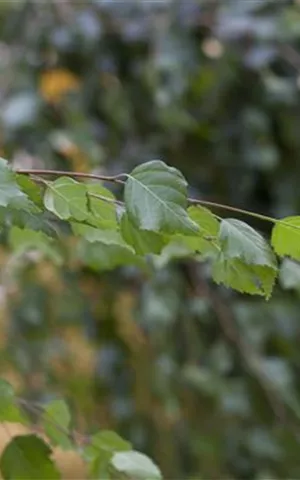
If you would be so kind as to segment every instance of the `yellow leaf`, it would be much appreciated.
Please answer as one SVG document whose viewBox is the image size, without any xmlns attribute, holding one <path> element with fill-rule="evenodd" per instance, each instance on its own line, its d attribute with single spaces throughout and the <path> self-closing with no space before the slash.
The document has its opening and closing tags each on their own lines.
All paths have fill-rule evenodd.
<svg viewBox="0 0 300 480">
<path fill-rule="evenodd" d="M 45 100 L 51 103 L 58 103 L 65 94 L 74 91 L 78 90 L 80 83 L 78 78 L 72 73 L 67 70 L 63 69 L 53 69 L 42 73 L 40 80 L 39 87 L 41 94 Z"/>
</svg>

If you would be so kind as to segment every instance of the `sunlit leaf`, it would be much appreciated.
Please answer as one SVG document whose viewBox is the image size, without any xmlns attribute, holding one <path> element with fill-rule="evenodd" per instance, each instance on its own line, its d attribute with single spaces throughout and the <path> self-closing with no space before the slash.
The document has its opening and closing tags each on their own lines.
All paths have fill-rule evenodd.
<svg viewBox="0 0 300 480">
<path fill-rule="evenodd" d="M 86 186 L 68 177 L 61 177 L 53 182 L 49 182 L 44 197 L 44 204 L 47 209 L 62 219 L 67 219 L 72 218 L 79 221 L 85 220 L 89 216 Z"/>
<path fill-rule="evenodd" d="M 204 237 L 208 236 L 217 237 L 219 230 L 219 222 L 213 213 L 208 209 L 202 206 L 198 205 L 199 206 L 192 206 L 188 208 L 188 212 L 189 216 L 199 227 L 199 235 Z"/>
<path fill-rule="evenodd" d="M 187 205 L 187 184 L 183 176 L 177 169 L 168 166 L 160 161 L 152 161 L 136 167 L 126 181 L 124 195 L 127 213 L 134 225 L 140 229 L 171 234 L 175 233 L 192 234 L 199 230 L 197 226 L 189 217 L 186 211 Z"/>
<path fill-rule="evenodd" d="M 190 206 L 188 210 L 189 217 L 199 226 L 199 232 L 193 236 L 187 235 L 175 235 L 176 240 L 181 242 L 193 252 L 202 254 L 203 255 L 213 255 L 217 254 L 220 248 L 218 244 L 219 221 L 214 216 L 211 211 L 201 206 Z"/>
<path fill-rule="evenodd" d="M 108 453 L 110 456 L 114 453 L 120 451 L 129 451 L 132 447 L 130 443 L 126 441 L 116 433 L 113 431 L 108 430 L 104 430 L 92 436 L 89 445 L 85 449 L 85 458 L 90 459 L 95 457 L 104 452 Z"/>
<path fill-rule="evenodd" d="M 294 216 L 290 217 L 287 217 L 281 220 L 285 223 L 277 222 L 272 230 L 271 243 L 276 253 L 281 256 L 289 256 L 297 260 L 300 260 L 300 216 Z"/>
<path fill-rule="evenodd" d="M 112 466 L 114 467 L 116 471 L 124 474 L 128 477 L 137 480 L 162 480 L 162 475 L 158 467 L 145 455 L 141 453 L 134 451 L 129 452 L 119 452 L 114 454 L 111 461 Z"/>
<path fill-rule="evenodd" d="M 89 465 L 90 476 L 93 478 L 100 478 L 105 477 L 109 478 L 108 468 L 109 466 L 109 462 L 114 454 L 113 453 L 132 450 L 131 444 L 123 439 L 113 431 L 103 430 L 92 437 L 89 445 L 85 447 L 83 454 Z"/>
<path fill-rule="evenodd" d="M 36 250 L 41 252 L 49 258 L 55 262 L 59 264 L 62 260 L 60 253 L 56 247 L 52 238 L 47 236 L 46 234 L 42 232 L 24 228 L 24 229 L 15 226 L 10 229 L 9 235 L 9 242 L 14 251 L 21 254 L 27 251 L 32 250 Z"/>
<path fill-rule="evenodd" d="M 116 206 L 113 202 L 115 199 L 114 195 L 107 189 L 101 185 L 97 184 L 86 184 L 87 191 L 89 195 L 89 207 L 90 213 L 86 219 L 86 221 L 93 226 L 103 229 L 118 229 L 116 210 Z M 103 200 L 102 198 L 106 198 L 108 200 Z"/>
<path fill-rule="evenodd" d="M 214 261 L 212 275 L 215 282 L 243 293 L 254 294 L 265 296 L 268 300 L 271 294 L 277 274 L 277 270 L 267 265 L 262 265 L 246 264 L 238 258 L 228 258 L 223 255 L 219 257 L 219 259 Z"/>
<path fill-rule="evenodd" d="M 5 449 L 0 460 L 0 468 L 4 480 L 12 480 L 16 479 L 21 480 L 60 480 L 60 475 L 54 463 L 50 458 L 51 450 L 45 442 L 36 435 L 21 435 L 14 437 Z"/>
<path fill-rule="evenodd" d="M 72 443 L 70 437 L 68 433 L 71 419 L 71 415 L 68 407 L 65 401 L 61 400 L 54 400 L 45 406 L 43 410 L 43 425 L 46 433 L 48 437 L 54 445 L 58 445 L 64 448 L 68 448 L 72 447 Z"/>
</svg>

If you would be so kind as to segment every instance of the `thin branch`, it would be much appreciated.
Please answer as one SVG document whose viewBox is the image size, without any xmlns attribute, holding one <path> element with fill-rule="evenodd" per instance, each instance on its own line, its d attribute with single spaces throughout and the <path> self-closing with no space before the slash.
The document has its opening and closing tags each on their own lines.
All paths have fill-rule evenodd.
<svg viewBox="0 0 300 480">
<path fill-rule="evenodd" d="M 122 184 L 126 183 L 120 178 L 125 176 L 125 174 L 121 174 L 114 176 L 108 176 L 96 174 L 87 173 L 79 172 L 61 171 L 57 170 L 39 169 L 18 169 L 14 171 L 18 174 L 31 175 L 45 175 L 64 176 L 78 178 L 88 178 L 103 181 L 115 183 Z"/>
<path fill-rule="evenodd" d="M 296 230 L 300 230 L 300 226 L 288 223 L 283 220 L 268 216 L 251 211 L 228 205 L 205 200 L 200 200 L 196 199 L 188 198 L 189 203 L 192 205 L 206 205 L 215 208 L 231 211 L 252 217 L 275 224 L 280 224 Z"/>
<path fill-rule="evenodd" d="M 91 197 L 99 199 L 109 203 L 112 203 L 120 206 L 124 206 L 124 202 L 114 199 L 100 195 L 88 192 L 88 195 Z"/>
<path fill-rule="evenodd" d="M 269 216 L 263 215 L 258 213 L 232 206 L 205 200 L 201 200 L 190 198 L 188 200 L 190 204 L 195 205 L 206 205 L 208 206 L 226 210 L 235 212 L 236 213 L 242 213 L 240 214 L 251 216 L 262 220 L 274 223 L 281 222 L 281 221 Z"/>
<path fill-rule="evenodd" d="M 18 174 L 30 175 L 34 177 L 36 181 L 45 183 L 46 182 L 36 176 L 41 175 L 45 175 L 64 176 L 78 178 L 88 178 L 102 181 L 111 182 L 124 185 L 125 181 L 120 178 L 124 177 L 128 178 L 130 177 L 127 173 L 122 173 L 115 176 L 109 176 L 94 174 L 79 172 L 64 171 L 43 169 L 18 169 L 14 171 Z M 290 224 L 285 221 L 251 211 L 232 206 L 211 201 L 188 198 L 189 205 L 204 205 L 234 212 L 253 217 L 265 221 L 270 222 L 274 224 L 279 223 L 293 229 L 300 230 L 300 226 Z M 114 202 L 118 204 L 118 201 Z"/>
</svg>

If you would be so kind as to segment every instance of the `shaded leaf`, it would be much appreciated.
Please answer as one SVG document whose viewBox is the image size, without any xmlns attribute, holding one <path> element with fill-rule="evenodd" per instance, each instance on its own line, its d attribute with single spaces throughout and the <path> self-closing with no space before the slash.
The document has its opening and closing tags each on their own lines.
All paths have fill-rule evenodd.
<svg viewBox="0 0 300 480">
<path fill-rule="evenodd" d="M 43 420 L 43 426 L 47 435 L 51 441 L 54 445 L 58 445 L 64 448 L 72 448 L 72 443 L 68 434 L 68 430 L 70 425 L 71 417 L 69 409 L 65 401 L 61 400 L 55 400 L 50 403 L 46 405 L 44 409 Z"/>
<path fill-rule="evenodd" d="M 68 177 L 61 177 L 53 182 L 49 182 L 44 196 L 44 204 L 47 209 L 48 210 L 56 215 L 60 218 L 65 220 L 71 218 L 80 221 L 85 220 L 89 214 L 87 200 L 87 193 L 86 186 Z"/>
<path fill-rule="evenodd" d="M 52 237 L 57 235 L 57 229 L 53 220 L 49 218 L 51 214 L 46 211 L 42 213 L 35 213 L 27 211 L 20 210 L 12 208 L 7 209 L 3 207 L 0 207 L 0 215 L 3 213 L 1 220 L 1 222 L 9 226 L 13 225 L 18 226 L 22 228 L 26 228 L 37 231 L 42 231 L 48 235 Z"/>
<path fill-rule="evenodd" d="M 53 480 L 60 479 L 60 475 L 54 463 L 50 458 L 51 450 L 45 442 L 37 436 L 32 434 L 32 435 L 15 436 L 4 450 L 0 462 L 0 467 L 4 480 L 42 480 Z"/>
<path fill-rule="evenodd" d="M 82 242 L 79 246 L 78 253 L 80 260 L 89 267 L 97 271 L 114 269 L 114 268 L 126 265 L 143 265 L 142 259 L 136 255 L 130 246 L 107 243 L 98 242 L 92 243 L 86 242 Z"/>
<path fill-rule="evenodd" d="M 55 246 L 52 238 L 48 237 L 45 233 L 42 232 L 24 228 L 24 229 L 15 226 L 10 229 L 9 235 L 9 242 L 11 246 L 14 250 L 20 254 L 30 250 L 37 250 L 41 252 L 55 262 L 59 264 L 62 262 L 62 258 L 58 250 Z"/>
<path fill-rule="evenodd" d="M 43 202 L 41 188 L 33 181 L 26 175 L 18 174 L 17 173 L 16 178 L 17 183 L 21 189 L 35 205 L 37 205 L 40 209 L 43 208 Z"/>
<path fill-rule="evenodd" d="M 125 474 L 130 478 L 134 478 L 136 480 L 158 480 L 162 479 L 162 475 L 160 471 L 153 461 L 149 459 L 146 455 L 135 451 L 128 452 L 119 452 L 114 454 L 111 461 L 112 466 L 119 472 Z"/>
<path fill-rule="evenodd" d="M 126 182 L 124 195 L 127 212 L 130 219 L 136 227 L 146 230 L 171 234 L 175 233 L 192 234 L 198 231 L 198 227 L 188 216 L 186 211 L 187 205 L 187 184 L 183 176 L 177 169 L 168 166 L 164 163 L 160 161 L 152 161 L 141 165 L 134 169 Z"/>
<path fill-rule="evenodd" d="M 239 258 L 235 258 L 229 259 L 221 255 L 221 257 L 213 263 L 213 268 L 212 275 L 215 282 L 243 293 L 263 295 L 268 299 L 272 292 L 277 273 L 275 269 L 266 265 L 251 265 L 243 263 Z"/>
<path fill-rule="evenodd" d="M 223 254 L 228 258 L 239 258 L 248 264 L 261 265 L 265 265 L 276 269 L 276 259 L 270 247 L 263 237 L 254 229 L 242 221 L 235 219 L 226 219 L 221 221 L 219 236 L 222 247 Z"/>
<path fill-rule="evenodd" d="M 273 228 L 271 238 L 271 243 L 276 253 L 281 256 L 289 256 L 297 260 L 300 260 L 300 216 L 290 216 L 292 217 L 287 217 L 281 220 L 285 223 L 277 222 Z"/>
<path fill-rule="evenodd" d="M 128 246 L 121 236 L 120 232 L 113 230 L 103 230 L 87 225 L 79 223 L 73 222 L 71 224 L 73 231 L 75 235 L 83 237 L 90 242 L 102 242 L 108 245 L 112 244 L 121 245 L 125 247 Z"/>
<path fill-rule="evenodd" d="M 120 225 L 121 227 L 121 233 L 124 239 L 127 243 L 133 247 L 137 254 L 142 255 L 150 253 L 159 254 L 168 241 L 168 239 L 162 235 L 155 232 L 141 230 L 135 227 L 135 226 L 130 220 L 127 214 L 125 212 L 122 216 Z"/>
</svg>

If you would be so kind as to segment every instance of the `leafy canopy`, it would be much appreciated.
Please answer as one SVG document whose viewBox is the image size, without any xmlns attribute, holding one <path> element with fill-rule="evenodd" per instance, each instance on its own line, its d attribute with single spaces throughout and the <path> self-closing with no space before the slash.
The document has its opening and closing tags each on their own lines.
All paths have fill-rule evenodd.
<svg viewBox="0 0 300 480">
<path fill-rule="evenodd" d="M 96 270 L 108 270 L 130 264 L 146 268 L 146 257 L 152 256 L 157 267 L 174 258 L 194 257 L 196 261 L 211 261 L 212 277 L 215 282 L 243 293 L 262 295 L 269 299 L 278 273 L 276 254 L 300 261 L 300 217 L 290 217 L 278 220 L 248 212 L 248 214 L 273 222 L 271 244 L 259 233 L 248 224 L 233 218 L 221 219 L 201 204 L 207 203 L 189 199 L 187 193 L 188 185 L 181 172 L 159 160 L 150 161 L 137 167 L 129 174 L 123 175 L 124 181 L 118 176 L 109 179 L 123 186 L 124 201 L 117 199 L 101 182 L 101 177 L 95 175 L 92 182 L 89 175 L 80 182 L 76 180 L 76 173 L 65 174 L 60 177 L 58 171 L 55 179 L 51 181 L 24 174 L 12 171 L 5 160 L 0 159 L 0 220 L 2 227 L 8 229 L 9 246 L 21 256 L 31 250 L 36 250 L 56 262 L 69 261 L 68 245 L 72 245 L 72 258 Z"/>
</svg>

